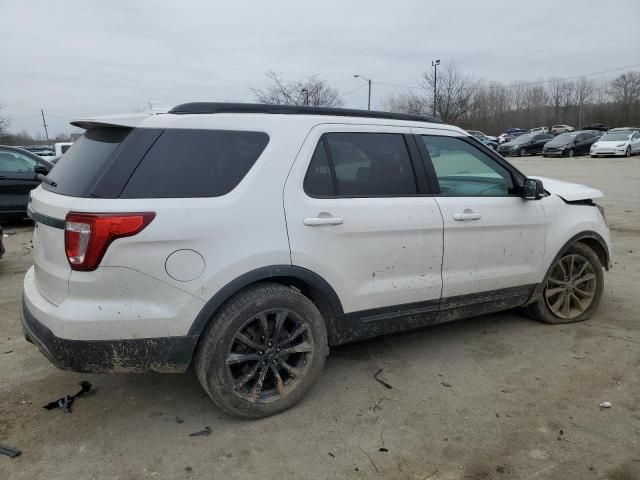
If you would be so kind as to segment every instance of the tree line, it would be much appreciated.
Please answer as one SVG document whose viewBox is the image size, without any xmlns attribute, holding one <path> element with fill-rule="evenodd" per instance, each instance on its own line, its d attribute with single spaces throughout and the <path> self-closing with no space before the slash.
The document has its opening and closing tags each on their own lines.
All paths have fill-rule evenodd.
<svg viewBox="0 0 640 480">
<path fill-rule="evenodd" d="M 596 81 L 585 76 L 573 79 L 549 78 L 545 80 L 507 84 L 496 81 L 485 81 L 463 71 L 455 63 L 441 67 L 437 75 L 435 112 L 437 116 L 446 123 L 497 134 L 511 127 L 528 128 L 558 124 L 568 124 L 577 128 L 593 123 L 602 123 L 611 127 L 620 126 L 640 126 L 640 72 L 628 71 L 609 81 Z M 266 73 L 266 86 L 250 88 L 257 102 L 269 104 L 301 105 L 341 107 L 344 103 L 339 91 L 318 75 L 314 74 L 297 80 L 286 80 L 272 70 Z M 431 115 L 434 109 L 434 71 L 429 69 L 422 74 L 418 85 L 385 97 L 382 102 L 384 110 L 425 115 Z M 10 133 L 10 119 L 2 115 L 3 105 L 0 104 L 0 144 L 23 145 L 47 143 L 41 134 L 35 138 L 27 132 Z M 50 141 L 68 141 L 69 134 L 61 134 Z"/>
<path fill-rule="evenodd" d="M 558 124 L 567 124 L 578 128 L 594 123 L 600 123 L 610 126 L 640 126 L 640 72 L 628 71 L 609 81 L 595 81 L 585 76 L 573 79 L 563 79 L 555 77 L 544 80 L 506 84 L 496 81 L 484 81 L 463 71 L 453 62 L 441 68 L 437 75 L 435 115 L 446 123 L 457 125 L 467 129 L 476 129 L 498 134 L 511 127 L 528 128 Z M 268 81 L 265 87 L 251 89 L 257 102 L 272 104 L 325 106 L 329 107 L 342 106 L 344 102 L 337 89 L 332 87 L 316 74 L 296 81 L 286 81 L 272 71 L 266 74 Z M 417 86 L 386 97 L 382 102 L 384 110 L 425 115 L 432 115 L 434 108 L 434 72 L 430 69 L 423 73 Z"/>
<path fill-rule="evenodd" d="M 609 126 L 640 126 L 640 72 L 629 71 L 607 82 L 598 82 L 586 77 L 570 79 L 551 78 L 544 80 L 506 85 L 498 81 L 485 82 L 465 73 L 454 64 L 450 64 L 437 73 L 436 106 L 436 115 L 446 123 L 493 133 L 500 133 L 509 127 L 529 128 L 559 124 L 568 124 L 577 128 L 594 123 L 602 123 Z M 429 70 L 422 74 L 419 86 L 415 89 L 407 90 L 391 96 L 385 100 L 385 108 L 392 111 L 430 115 L 433 111 L 434 72 Z"/>
</svg>

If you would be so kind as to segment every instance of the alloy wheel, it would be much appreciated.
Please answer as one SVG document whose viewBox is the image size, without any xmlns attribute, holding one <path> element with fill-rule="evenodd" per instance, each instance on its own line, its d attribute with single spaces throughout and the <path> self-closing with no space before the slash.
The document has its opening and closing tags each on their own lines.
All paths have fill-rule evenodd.
<svg viewBox="0 0 640 480">
<path fill-rule="evenodd" d="M 244 399 L 253 403 L 269 403 L 281 399 L 301 381 L 309 367 L 314 353 L 314 345 L 310 327 L 303 318 L 289 310 L 279 309 L 265 311 L 252 318 L 236 331 L 226 356 L 226 375 L 234 393 Z"/>
<path fill-rule="evenodd" d="M 572 319 L 578 317 L 587 310 L 593 301 L 596 291 L 596 275 L 592 265 L 587 258 L 579 254 L 569 254 L 560 258 L 550 273 L 544 292 L 545 301 L 548 307 L 556 317 L 564 319 Z"/>
</svg>

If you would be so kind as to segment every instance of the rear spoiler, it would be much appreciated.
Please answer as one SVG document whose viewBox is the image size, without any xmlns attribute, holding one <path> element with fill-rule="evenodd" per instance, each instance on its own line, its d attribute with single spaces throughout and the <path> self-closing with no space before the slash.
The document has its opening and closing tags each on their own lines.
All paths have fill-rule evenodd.
<svg viewBox="0 0 640 480">
<path fill-rule="evenodd" d="M 75 120 L 70 122 L 71 125 L 87 130 L 105 127 L 127 127 L 132 128 L 136 126 L 146 118 L 158 114 L 155 112 L 144 112 L 140 113 L 120 114 L 99 116 Z"/>
</svg>

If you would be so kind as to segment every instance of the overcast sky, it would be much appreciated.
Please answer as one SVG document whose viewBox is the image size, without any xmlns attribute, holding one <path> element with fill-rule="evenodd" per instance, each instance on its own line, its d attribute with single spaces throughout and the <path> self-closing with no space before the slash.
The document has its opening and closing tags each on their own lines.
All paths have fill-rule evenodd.
<svg viewBox="0 0 640 480">
<path fill-rule="evenodd" d="M 509 82 L 586 74 L 640 63 L 640 0 L 613 0 L 592 3 L 584 0 L 462 1 L 294 0 L 290 1 L 188 0 L 157 1 L 129 0 L 80 1 L 62 0 L 0 0 L 0 101 L 12 119 L 11 130 L 41 131 L 40 107 L 44 109 L 53 133 L 73 131 L 67 124 L 70 119 L 85 115 L 125 112 L 143 108 L 147 100 L 161 100 L 170 105 L 190 101 L 253 101 L 250 87 L 265 84 L 264 72 L 272 69 L 291 79 L 316 73 L 340 90 L 347 107 L 366 108 L 367 87 L 348 94 L 363 81 L 352 77 L 356 72 L 385 83 L 415 85 L 431 59 L 457 63 L 460 68 L 483 79 Z M 373 107 L 380 107 L 383 99 L 398 88 L 373 84 Z M 597 81 L 621 73 L 594 76 Z"/>
</svg>

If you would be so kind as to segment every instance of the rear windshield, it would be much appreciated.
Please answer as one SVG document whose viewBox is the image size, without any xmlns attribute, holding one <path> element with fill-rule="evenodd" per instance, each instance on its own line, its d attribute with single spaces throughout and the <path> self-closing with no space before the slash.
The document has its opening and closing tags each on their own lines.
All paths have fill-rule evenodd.
<svg viewBox="0 0 640 480">
<path fill-rule="evenodd" d="M 131 128 L 96 128 L 88 131 L 68 149 L 48 175 L 57 185 L 56 188 L 43 182 L 42 187 L 63 195 L 74 196 L 86 196 L 87 188 L 93 185 L 106 166 L 109 158 L 132 130 Z"/>
</svg>

